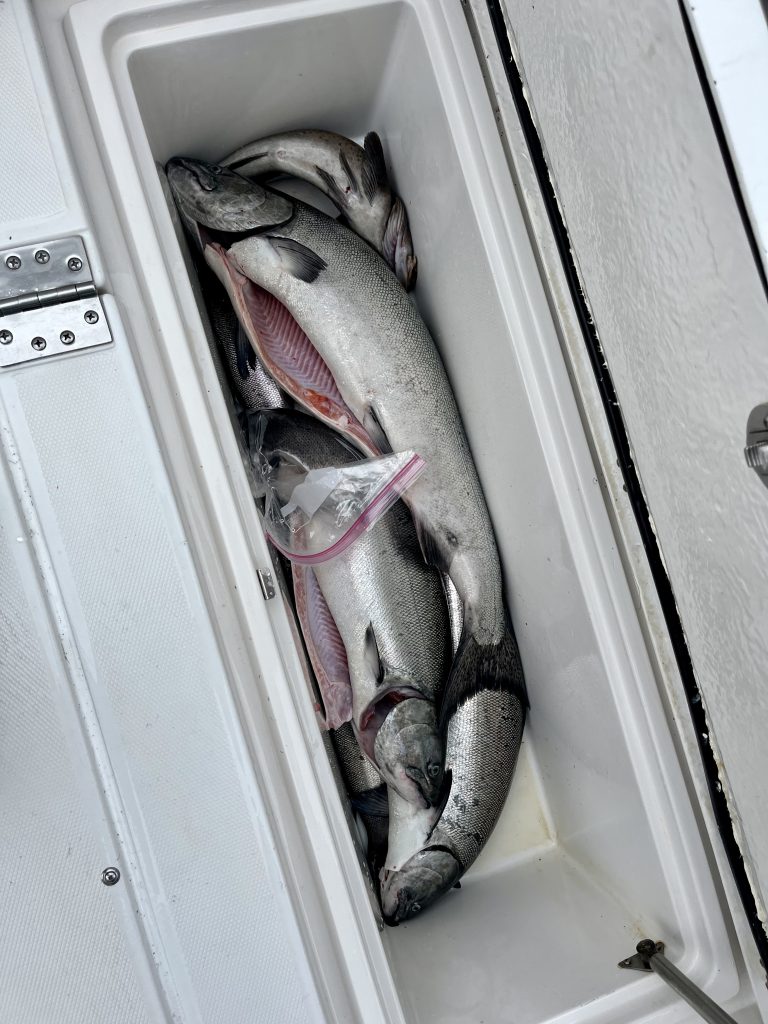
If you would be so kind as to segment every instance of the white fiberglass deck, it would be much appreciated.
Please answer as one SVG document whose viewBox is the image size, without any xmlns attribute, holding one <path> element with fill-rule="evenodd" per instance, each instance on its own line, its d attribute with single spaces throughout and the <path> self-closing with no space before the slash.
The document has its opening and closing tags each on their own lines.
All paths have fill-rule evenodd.
<svg viewBox="0 0 768 1024">
<path fill-rule="evenodd" d="M 126 326 L 251 750 L 268 736 L 279 740 L 281 790 L 262 759 L 261 784 L 308 955 L 318 977 L 335 951 L 361 1020 L 407 1020 L 410 1024 L 536 1024 L 553 1021 L 682 1020 L 688 1017 L 656 979 L 620 972 L 615 965 L 644 934 L 665 938 L 671 957 L 715 998 L 727 998 L 736 988 L 735 971 L 708 870 L 618 556 L 482 78 L 459 3 L 328 0 L 218 5 L 89 0 L 74 7 L 67 20 L 68 39 L 109 185 L 110 197 L 91 196 L 101 230 L 98 238 Z M 523 657 L 532 706 L 517 778 L 497 832 L 463 884 L 419 920 L 379 935 L 279 601 L 261 604 L 254 571 L 268 560 L 185 262 L 155 167 L 177 153 L 215 159 L 246 141 L 279 129 L 325 127 L 357 137 L 374 128 L 383 139 L 395 186 L 407 205 L 420 265 L 416 301 L 435 336 L 456 394 L 496 529 L 509 601 Z M 285 837 L 293 819 L 304 818 L 303 861 Z M 249 643 L 234 642 L 231 624 L 236 617 Z M 109 233 L 119 223 L 128 245 Z"/>
</svg>

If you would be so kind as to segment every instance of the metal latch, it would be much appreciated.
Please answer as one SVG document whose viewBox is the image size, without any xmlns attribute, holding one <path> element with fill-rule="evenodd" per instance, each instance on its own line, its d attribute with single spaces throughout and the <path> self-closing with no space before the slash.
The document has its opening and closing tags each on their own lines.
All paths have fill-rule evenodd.
<svg viewBox="0 0 768 1024">
<path fill-rule="evenodd" d="M 750 413 L 747 425 L 746 444 L 744 452 L 747 465 L 754 469 L 764 484 L 768 487 L 768 403 L 764 403 L 755 407 Z"/>
<path fill-rule="evenodd" d="M 96 289 L 82 239 L 77 236 L 0 251 L 0 367 L 6 367 L 54 355 L 58 355 L 106 344 L 112 341 L 109 325 Z"/>
</svg>

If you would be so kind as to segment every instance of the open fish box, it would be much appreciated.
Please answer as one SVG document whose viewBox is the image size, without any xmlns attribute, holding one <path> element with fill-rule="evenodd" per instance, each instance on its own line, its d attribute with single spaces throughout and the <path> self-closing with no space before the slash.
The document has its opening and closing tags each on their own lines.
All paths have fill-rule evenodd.
<svg viewBox="0 0 768 1024">
<path fill-rule="evenodd" d="M 460 4 L 425 0 L 295 0 L 217 4 L 90 0 L 72 7 L 65 19 L 66 36 L 107 180 L 87 171 L 95 234 L 148 402 L 268 809 L 274 843 L 313 977 L 331 1020 L 500 1023 L 686 1021 L 691 1014 L 656 978 L 616 970 L 642 936 L 664 937 L 670 957 L 716 1000 L 728 999 L 738 989 L 736 970 L 708 866 L 592 462 L 473 42 Z M 456 396 L 493 521 L 531 702 L 520 760 L 501 822 L 462 885 L 417 919 L 394 930 L 380 927 L 317 724 L 286 608 L 280 600 L 264 600 L 256 572 L 270 564 L 195 280 L 184 242 L 175 229 L 157 168 L 178 153 L 215 161 L 241 144 L 273 132 L 311 125 L 360 139 L 371 128 L 381 135 L 393 184 L 407 206 L 420 270 L 414 298 L 438 345 Z M 271 766 L 262 753 L 271 743 L 282 753 Z"/>
</svg>

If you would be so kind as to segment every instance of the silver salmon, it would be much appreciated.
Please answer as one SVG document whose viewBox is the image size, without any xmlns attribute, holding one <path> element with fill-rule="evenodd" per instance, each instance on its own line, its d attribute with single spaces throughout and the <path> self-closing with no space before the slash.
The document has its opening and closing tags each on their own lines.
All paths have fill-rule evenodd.
<svg viewBox="0 0 768 1024">
<path fill-rule="evenodd" d="M 367 133 L 362 147 L 338 133 L 316 130 L 295 130 L 264 137 L 240 148 L 222 160 L 220 164 L 249 177 L 273 174 L 288 174 L 305 180 L 316 186 L 336 205 L 351 228 L 381 254 L 406 289 L 410 290 L 415 285 L 417 266 L 406 210 L 401 200 L 393 194 L 389 183 L 381 140 L 375 132 Z"/>
<path fill-rule="evenodd" d="M 330 560 L 313 566 L 313 572 L 345 647 L 352 690 L 352 721 L 360 747 L 377 767 L 383 780 L 410 802 L 423 806 L 433 805 L 441 792 L 443 777 L 443 747 L 438 734 L 436 705 L 443 688 L 450 663 L 450 627 L 439 574 L 423 562 L 411 517 L 400 500 L 372 528 L 361 535 L 346 551 Z M 328 428 L 302 413 L 271 411 L 249 416 L 249 447 L 278 468 L 281 458 L 310 469 L 345 465 L 362 457 L 345 441 Z"/>
<path fill-rule="evenodd" d="M 523 677 L 521 673 L 502 688 L 481 688 L 468 695 L 449 687 L 442 704 L 440 720 L 446 748 L 446 774 L 450 779 L 450 788 L 445 806 L 435 827 L 410 859 L 390 871 L 390 857 L 382 873 L 380 896 L 385 922 L 393 926 L 413 918 L 454 887 L 479 855 L 497 822 L 507 797 L 519 751 L 527 709 L 527 699 Z"/>
<path fill-rule="evenodd" d="M 224 287 L 261 365 L 281 390 L 325 422 L 351 438 L 359 448 L 371 455 L 380 453 L 378 448 L 345 402 L 328 367 L 302 328 L 278 299 L 234 269 L 220 240 L 230 241 L 250 231 L 272 226 L 290 218 L 293 201 L 273 191 L 268 191 L 233 172 L 177 157 L 167 165 L 167 181 L 183 223 L 203 254 L 206 262 Z"/>
</svg>

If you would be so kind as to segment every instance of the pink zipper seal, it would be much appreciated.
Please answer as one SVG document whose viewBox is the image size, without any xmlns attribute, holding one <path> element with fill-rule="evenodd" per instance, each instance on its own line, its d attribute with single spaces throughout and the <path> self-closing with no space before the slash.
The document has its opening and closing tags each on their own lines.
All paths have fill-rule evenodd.
<svg viewBox="0 0 768 1024">
<path fill-rule="evenodd" d="M 304 554 L 294 553 L 288 550 L 265 528 L 269 541 L 288 559 L 298 564 L 309 565 L 322 563 L 340 555 L 364 532 L 372 527 L 393 505 L 421 474 L 426 466 L 425 460 L 419 454 L 414 454 L 392 479 L 385 484 L 366 507 L 355 522 L 329 547 L 319 552 Z"/>
</svg>

